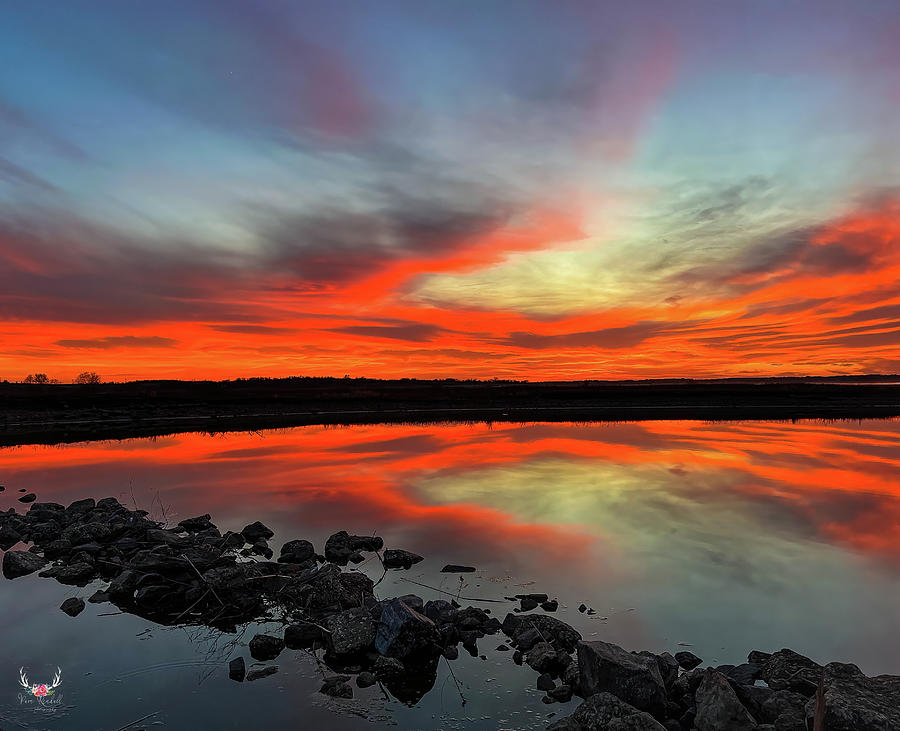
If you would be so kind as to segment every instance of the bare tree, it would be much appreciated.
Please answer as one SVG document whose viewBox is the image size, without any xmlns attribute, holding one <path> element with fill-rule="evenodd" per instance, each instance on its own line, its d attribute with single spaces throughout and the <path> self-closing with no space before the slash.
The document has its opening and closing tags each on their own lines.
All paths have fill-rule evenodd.
<svg viewBox="0 0 900 731">
<path fill-rule="evenodd" d="M 28 374 L 24 380 L 24 383 L 43 384 L 52 383 L 48 376 L 44 373 Z"/>
<path fill-rule="evenodd" d="M 101 377 L 96 372 L 90 371 L 86 371 L 77 375 L 73 381 L 76 384 L 101 384 Z"/>
</svg>

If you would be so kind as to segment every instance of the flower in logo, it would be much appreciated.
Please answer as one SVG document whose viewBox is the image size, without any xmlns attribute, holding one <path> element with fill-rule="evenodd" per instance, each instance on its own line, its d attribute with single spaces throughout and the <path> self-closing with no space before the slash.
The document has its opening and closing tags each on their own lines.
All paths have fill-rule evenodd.
<svg viewBox="0 0 900 731">
<path fill-rule="evenodd" d="M 38 685 L 34 685 L 32 689 L 33 694 L 38 697 L 43 697 L 48 695 L 48 688 L 46 684 L 40 684 Z"/>
</svg>

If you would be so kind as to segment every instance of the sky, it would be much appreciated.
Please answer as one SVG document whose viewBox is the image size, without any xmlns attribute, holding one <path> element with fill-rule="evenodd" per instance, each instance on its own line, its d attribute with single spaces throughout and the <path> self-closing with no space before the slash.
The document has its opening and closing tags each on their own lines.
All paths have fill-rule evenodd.
<svg viewBox="0 0 900 731">
<path fill-rule="evenodd" d="M 900 5 L 893 1 L 614 2 L 493 0 L 287 2 L 279 0 L 36 0 L 5 5 L 0 26 L 0 379 L 41 372 L 64 381 L 92 369 L 108 380 L 302 375 L 554 379 L 900 373 Z"/>
</svg>

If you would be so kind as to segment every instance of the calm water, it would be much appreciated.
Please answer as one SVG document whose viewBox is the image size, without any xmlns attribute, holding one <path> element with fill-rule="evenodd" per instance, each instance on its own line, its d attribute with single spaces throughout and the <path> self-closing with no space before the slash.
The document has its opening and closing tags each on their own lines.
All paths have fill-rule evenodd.
<svg viewBox="0 0 900 731">
<path fill-rule="evenodd" d="M 0 510 L 13 505 L 21 487 L 62 504 L 87 496 L 115 496 L 171 522 L 208 511 L 222 531 L 260 519 L 276 531 L 273 548 L 292 538 L 310 538 L 321 548 L 327 535 L 340 529 L 383 535 L 388 547 L 405 548 L 427 557 L 410 572 L 394 572 L 377 588 L 382 597 L 414 592 L 427 600 L 440 596 L 405 579 L 458 591 L 458 576 L 438 573 L 445 562 L 476 565 L 462 589 L 463 596 L 499 598 L 526 588 L 559 597 L 559 617 L 577 626 L 587 638 L 605 639 L 633 649 L 678 651 L 685 644 L 710 663 L 740 662 L 749 650 L 790 647 L 820 660 L 853 661 L 868 673 L 900 673 L 900 421 L 745 423 L 657 422 L 598 425 L 558 424 L 340 427 L 210 436 L 188 434 L 162 438 L 0 450 Z M 503 637 L 485 638 L 479 646 L 487 661 L 463 654 L 452 666 L 468 702 L 464 707 L 443 663 L 434 689 L 415 707 L 408 708 L 370 688 L 343 702 L 317 695 L 317 668 L 308 656 L 287 650 L 278 660 L 278 675 L 242 686 L 227 680 L 227 659 L 248 652 L 245 645 L 258 626 L 237 637 L 187 629 L 162 628 L 130 615 L 99 616 L 117 610 L 111 605 L 91 605 L 74 620 L 57 609 L 64 597 L 90 595 L 96 587 L 71 588 L 32 575 L 12 582 L 0 579 L 0 728 L 114 729 L 156 712 L 135 728 L 295 729 L 302 722 L 313 728 L 542 728 L 551 713 L 567 713 L 567 706 L 545 706 L 534 688 L 535 674 L 494 649 Z M 21 705 L 17 697 L 20 665 L 34 682 L 49 680 L 58 665 L 63 670 L 57 709 L 41 710 Z M 598 611 L 590 618 L 574 609 L 583 601 Z M 505 605 L 475 604 L 505 614 Z"/>
</svg>

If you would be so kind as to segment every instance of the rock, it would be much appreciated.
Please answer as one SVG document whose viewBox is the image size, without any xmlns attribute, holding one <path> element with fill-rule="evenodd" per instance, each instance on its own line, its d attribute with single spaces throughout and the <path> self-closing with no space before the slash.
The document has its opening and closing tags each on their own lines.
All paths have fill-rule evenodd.
<svg viewBox="0 0 900 731">
<path fill-rule="evenodd" d="M 340 612 L 329 617 L 325 620 L 325 624 L 330 633 L 327 638 L 330 651 L 339 656 L 361 654 L 375 642 L 376 630 L 375 622 L 366 608 L 355 608 Z"/>
<path fill-rule="evenodd" d="M 85 607 L 85 601 L 79 598 L 70 597 L 61 604 L 60 609 L 69 616 L 74 617 L 81 613 Z"/>
<path fill-rule="evenodd" d="M 733 731 L 751 731 L 757 727 L 757 723 L 739 700 L 724 675 L 714 670 L 706 670 L 696 694 L 696 715 L 694 724 L 699 731 L 719 731 L 724 728 Z"/>
<path fill-rule="evenodd" d="M 745 685 L 739 684 L 729 679 L 729 681 L 739 700 L 744 706 L 758 721 L 765 720 L 763 712 L 763 706 L 773 695 L 776 691 L 772 691 L 772 689 L 763 685 Z M 797 695 L 801 702 L 801 707 L 806 700 L 805 697 Z M 779 714 L 774 714 L 773 719 Z M 777 691 L 778 692 L 790 692 L 788 691 Z"/>
<path fill-rule="evenodd" d="M 757 650 L 752 650 L 748 655 L 748 662 L 758 665 L 762 665 L 766 663 L 772 656 L 773 654 Z"/>
<path fill-rule="evenodd" d="M 807 698 L 800 694 L 786 690 L 779 690 L 777 691 L 770 691 L 769 697 L 761 704 L 759 715 L 761 720 L 770 723 L 774 723 L 777 718 L 785 713 L 789 713 L 796 710 L 803 710 L 807 702 Z"/>
<path fill-rule="evenodd" d="M 664 717 L 666 705 L 666 689 L 655 660 L 628 652 L 616 645 L 600 641 L 586 642 L 578 642 L 579 684 L 581 691 L 588 696 L 602 692 L 609 692 L 641 711 L 647 711 L 657 718 Z"/>
<path fill-rule="evenodd" d="M 243 682 L 246 674 L 244 657 L 236 657 L 229 662 L 229 678 L 237 682 Z"/>
<path fill-rule="evenodd" d="M 284 637 L 285 645 L 291 649 L 305 649 L 311 647 L 314 643 L 323 639 L 323 634 L 321 629 L 317 626 L 311 623 L 299 623 L 288 626 L 285 630 Z"/>
<path fill-rule="evenodd" d="M 530 649 L 526 655 L 525 662 L 533 669 L 539 673 L 550 673 L 557 676 L 563 669 L 562 663 L 559 658 L 556 650 L 549 642 L 539 642 Z"/>
<path fill-rule="evenodd" d="M 345 566 L 353 554 L 363 551 L 374 552 L 383 549 L 383 539 L 375 536 L 361 536 L 351 535 L 344 531 L 339 531 L 328 538 L 325 544 L 324 553 L 326 560 L 337 565 Z"/>
<path fill-rule="evenodd" d="M 548 691 L 547 694 L 553 701 L 561 703 L 567 703 L 573 698 L 573 690 L 570 686 L 563 684 Z"/>
<path fill-rule="evenodd" d="M 539 604 L 537 600 L 527 597 L 520 599 L 521 605 L 521 610 L 524 612 L 530 611 L 536 608 Z"/>
<path fill-rule="evenodd" d="M 44 567 L 47 562 L 44 558 L 28 551 L 5 551 L 2 564 L 2 572 L 5 578 L 10 579 L 18 578 L 35 572 Z"/>
<path fill-rule="evenodd" d="M 581 637 L 579 632 L 567 624 L 553 617 L 546 615 L 529 615 L 524 617 L 509 613 L 505 618 L 502 625 L 502 630 L 521 650 L 526 651 L 539 641 L 549 641 L 557 647 L 570 652 L 574 651 Z"/>
<path fill-rule="evenodd" d="M 501 643 L 501 644 L 497 646 L 496 650 L 505 652 L 510 650 L 509 646 L 503 643 Z"/>
<path fill-rule="evenodd" d="M 20 534 L 11 528 L 7 526 L 0 525 L 0 550 L 7 551 L 13 546 L 22 540 Z"/>
<path fill-rule="evenodd" d="M 396 549 L 389 549 L 384 552 L 383 561 L 384 568 L 398 568 L 409 569 L 414 565 L 422 561 L 423 557 L 417 554 L 408 551 Z"/>
<path fill-rule="evenodd" d="M 723 673 L 728 678 L 740 684 L 747 685 L 753 685 L 755 681 L 759 676 L 760 669 L 758 664 L 750 663 L 744 663 L 730 669 Z"/>
<path fill-rule="evenodd" d="M 433 621 L 424 615 L 417 612 L 400 599 L 391 599 L 384 608 L 378 624 L 375 645 L 378 652 L 387 657 L 405 658 L 412 655 L 435 654 L 440 650 L 440 639 Z"/>
<path fill-rule="evenodd" d="M 96 572 L 93 564 L 83 561 L 77 561 L 67 566 L 61 567 L 54 573 L 54 577 L 58 582 L 69 585 L 84 586 L 95 578 Z"/>
<path fill-rule="evenodd" d="M 668 692 L 678 677 L 679 665 L 673 656 L 668 651 L 661 654 L 657 654 L 647 651 L 642 651 L 636 654 L 650 658 L 656 663 L 667 691 Z"/>
<path fill-rule="evenodd" d="M 555 681 L 551 675 L 547 673 L 543 673 L 538 678 L 536 684 L 537 689 L 543 691 L 550 691 L 556 687 Z"/>
<path fill-rule="evenodd" d="M 551 724 L 547 727 L 548 731 L 597 731 L 601 729 L 608 731 L 666 731 L 664 727 L 649 714 L 641 711 L 609 693 L 602 692 L 590 696 L 568 717 Z"/>
<path fill-rule="evenodd" d="M 268 540 L 274 536 L 274 532 L 259 521 L 256 521 L 242 528 L 241 534 L 248 543 L 253 543 L 260 539 Z"/>
<path fill-rule="evenodd" d="M 277 657 L 284 648 L 285 644 L 281 638 L 270 635 L 262 634 L 257 634 L 249 641 L 249 649 L 252 657 L 257 660 L 262 661 L 271 660 Z"/>
<path fill-rule="evenodd" d="M 524 654 L 519 650 L 513 652 L 512 658 L 514 663 L 521 666 L 523 663 L 524 658 Z"/>
<path fill-rule="evenodd" d="M 18 498 L 18 501 L 22 503 L 31 503 L 35 501 L 37 496 L 33 493 L 28 493 Z"/>
<path fill-rule="evenodd" d="M 459 656 L 459 649 L 455 646 L 448 646 L 443 648 L 442 654 L 446 659 L 451 660 L 456 660 Z"/>
<path fill-rule="evenodd" d="M 549 612 L 556 612 L 558 608 L 559 604 L 557 600 L 551 600 L 540 603 L 540 605 L 543 610 Z"/>
<path fill-rule="evenodd" d="M 221 546 L 227 549 L 240 549 L 246 542 L 243 534 L 227 531 L 222 537 L 220 542 Z"/>
<path fill-rule="evenodd" d="M 578 611 L 582 613 L 586 612 L 588 608 L 587 607 L 584 603 L 581 603 L 578 608 Z"/>
<path fill-rule="evenodd" d="M 373 673 L 367 671 L 363 671 L 356 676 L 356 683 L 359 688 L 369 688 L 377 682 Z"/>
<path fill-rule="evenodd" d="M 441 572 L 446 573 L 471 573 L 476 571 L 476 568 L 474 567 L 452 564 L 446 564 L 441 570 Z"/>
<path fill-rule="evenodd" d="M 214 527 L 211 521 L 211 517 L 208 513 L 204 515 L 183 520 L 178 523 L 178 526 L 188 532 L 198 532 Z"/>
<path fill-rule="evenodd" d="M 299 539 L 287 542 L 282 546 L 278 562 L 281 563 L 305 563 L 315 558 L 315 549 L 312 543 L 306 540 Z"/>
<path fill-rule="evenodd" d="M 674 656 L 680 667 L 687 671 L 691 670 L 702 664 L 703 660 L 690 651 L 681 651 L 674 654 Z"/>
<path fill-rule="evenodd" d="M 774 690 L 792 690 L 808 697 L 815 693 L 822 670 L 822 666 L 790 649 L 783 649 L 771 655 L 767 661 L 760 666 L 759 677 Z"/>
<path fill-rule="evenodd" d="M 422 598 L 413 594 L 409 594 L 397 597 L 410 608 L 421 614 L 424 613 L 424 602 Z"/>
<path fill-rule="evenodd" d="M 271 665 L 252 669 L 246 674 L 246 679 L 249 683 L 258 679 L 264 678 L 277 673 L 279 669 L 277 665 Z"/>
<path fill-rule="evenodd" d="M 65 539 L 56 539 L 45 544 L 43 553 L 46 558 L 52 560 L 66 556 L 72 551 L 72 545 L 70 541 Z"/>
<path fill-rule="evenodd" d="M 884 729 L 900 729 L 900 676 L 882 675 L 867 678 L 854 664 L 832 662 L 824 667 L 824 691 L 825 705 L 824 728 L 828 731 L 872 731 Z M 811 727 L 816 702 L 814 696 L 806 704 L 806 718 Z"/>
<path fill-rule="evenodd" d="M 108 592 L 101 590 L 97 590 L 87 600 L 89 603 L 96 604 L 104 603 L 110 601 L 110 596 Z"/>
</svg>

